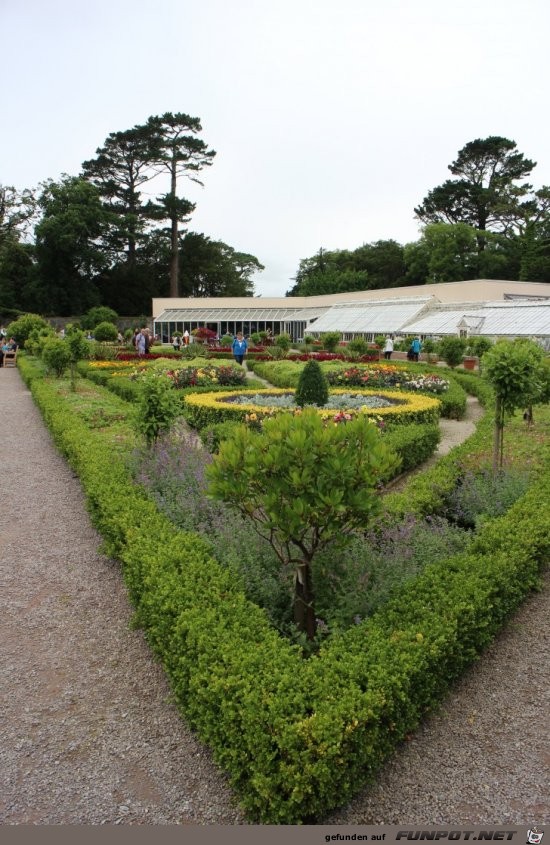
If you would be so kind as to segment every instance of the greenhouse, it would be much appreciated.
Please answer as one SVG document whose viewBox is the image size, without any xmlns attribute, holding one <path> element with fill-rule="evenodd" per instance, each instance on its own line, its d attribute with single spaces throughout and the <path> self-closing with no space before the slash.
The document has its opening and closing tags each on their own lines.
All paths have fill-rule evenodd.
<svg viewBox="0 0 550 845">
<path fill-rule="evenodd" d="M 291 297 L 153 298 L 153 332 L 168 344 L 173 335 L 201 327 L 209 328 L 219 337 L 241 331 L 246 337 L 255 332 L 267 331 L 274 335 L 287 332 L 295 343 L 307 336 L 316 337 L 326 332 L 338 331 L 346 342 L 360 336 L 371 343 L 379 335 L 434 337 L 482 335 L 493 338 L 533 337 L 550 344 L 550 283 L 479 279 L 459 282 L 418 285 L 380 290 L 355 291 L 346 293 Z"/>
</svg>

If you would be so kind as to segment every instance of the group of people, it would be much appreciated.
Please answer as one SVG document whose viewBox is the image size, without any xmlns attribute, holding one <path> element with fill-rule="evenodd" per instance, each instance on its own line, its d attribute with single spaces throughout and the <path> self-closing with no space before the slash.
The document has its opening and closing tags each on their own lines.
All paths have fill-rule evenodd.
<svg viewBox="0 0 550 845">
<path fill-rule="evenodd" d="M 8 339 L 6 335 L 2 334 L 0 337 L 0 367 L 3 367 L 4 363 L 4 357 L 5 353 L 14 352 L 17 350 L 17 344 L 13 336 Z"/>
<path fill-rule="evenodd" d="M 184 345 L 188 345 L 190 341 L 190 336 L 189 331 L 185 330 L 182 336 L 176 334 L 172 338 L 172 343 L 174 350 L 178 351 Z"/>
<path fill-rule="evenodd" d="M 412 342 L 407 354 L 407 359 L 418 362 L 420 353 L 422 348 L 422 345 L 419 337 L 415 337 Z M 394 342 L 392 336 L 388 335 L 385 340 L 385 343 L 383 349 L 384 359 L 389 361 L 394 350 Z"/>
<path fill-rule="evenodd" d="M 138 355 L 142 356 L 148 353 L 154 342 L 154 338 L 148 327 L 144 326 L 142 328 L 134 330 L 134 334 L 132 340 L 132 344 L 135 348 Z"/>
<path fill-rule="evenodd" d="M 238 364 L 242 365 L 248 350 L 248 342 L 244 337 L 242 332 L 237 332 L 237 333 L 232 342 L 232 350 L 235 360 Z M 178 334 L 172 337 L 172 343 L 174 350 L 178 351 L 182 345 L 188 345 L 190 340 L 189 332 L 186 330 L 181 338 Z M 138 348 L 138 354 L 140 354 Z"/>
</svg>

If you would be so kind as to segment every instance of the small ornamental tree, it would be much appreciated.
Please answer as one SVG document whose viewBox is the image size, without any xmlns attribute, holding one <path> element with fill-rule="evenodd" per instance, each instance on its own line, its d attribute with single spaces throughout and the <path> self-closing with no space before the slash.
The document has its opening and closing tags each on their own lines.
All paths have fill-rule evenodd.
<svg viewBox="0 0 550 845">
<path fill-rule="evenodd" d="M 283 332 L 275 337 L 275 346 L 279 349 L 286 354 L 290 349 L 292 345 L 292 341 L 291 336 L 287 333 Z"/>
<path fill-rule="evenodd" d="M 328 383 L 324 375 L 318 362 L 314 360 L 310 360 L 305 365 L 300 375 L 298 384 L 295 395 L 295 401 L 298 406 L 311 405 L 323 406 L 327 403 L 329 394 Z"/>
<path fill-rule="evenodd" d="M 340 342 L 341 338 L 340 332 L 332 331 L 334 332 L 326 332 L 321 335 L 321 340 L 323 347 L 326 351 L 331 353 L 335 352 Z"/>
<path fill-rule="evenodd" d="M 294 620 L 310 641 L 316 636 L 316 620 L 311 567 L 315 555 L 327 546 L 345 543 L 356 530 L 364 530 L 380 506 L 375 486 L 399 460 L 381 440 L 376 429 L 364 415 L 344 424 L 325 424 L 316 410 L 307 407 L 300 415 L 281 414 L 265 421 L 262 432 L 255 432 L 244 426 L 238 426 L 232 436 L 221 443 L 219 452 L 208 469 L 210 495 L 226 502 L 251 521 L 256 532 L 270 543 L 281 564 L 294 568 Z"/>
<path fill-rule="evenodd" d="M 70 351 L 65 341 L 56 337 L 49 337 L 44 344 L 42 354 L 42 358 L 49 371 L 51 371 L 59 378 L 63 376 L 70 363 Z"/>
<path fill-rule="evenodd" d="M 465 348 L 465 342 L 463 339 L 456 336 L 449 336 L 442 339 L 438 345 L 438 355 L 447 363 L 449 367 L 454 368 L 462 362 Z"/>
<path fill-rule="evenodd" d="M 144 437 L 148 446 L 152 446 L 161 435 L 169 431 L 177 416 L 181 414 L 182 406 L 176 392 L 168 378 L 151 373 L 147 373 L 141 384 L 142 388 L 141 398 L 138 404 L 135 419 L 136 430 Z"/>
<path fill-rule="evenodd" d="M 72 391 L 76 391 L 76 366 L 79 360 L 87 358 L 89 354 L 89 343 L 86 339 L 84 332 L 77 328 L 72 326 L 67 326 L 67 332 L 65 341 L 70 353 L 70 364 L 71 386 Z"/>
<path fill-rule="evenodd" d="M 498 342 L 483 355 L 483 376 L 493 387 L 496 399 L 495 410 L 495 429 L 493 455 L 493 471 L 497 472 L 503 464 L 503 437 L 506 418 L 519 408 L 529 408 L 533 405 L 543 401 L 547 398 L 547 369 L 545 365 L 543 350 L 534 342 L 527 340 L 503 341 Z"/>
</svg>

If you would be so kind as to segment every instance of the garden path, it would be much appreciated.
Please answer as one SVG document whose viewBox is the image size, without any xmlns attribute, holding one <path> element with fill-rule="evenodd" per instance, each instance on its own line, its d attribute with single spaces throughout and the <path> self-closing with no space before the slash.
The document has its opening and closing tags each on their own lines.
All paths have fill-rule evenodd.
<svg viewBox="0 0 550 845">
<path fill-rule="evenodd" d="M 3 611 L 0 615 L 0 688 L 2 692 L 0 799 L 0 824 L 244 825 L 223 775 L 177 713 L 165 677 L 139 632 L 131 628 L 132 614 L 118 564 L 99 553 L 100 538 L 90 523 L 79 482 L 57 451 L 16 369 L 0 369 L 0 394 L 11 424 L 4 426 L 0 447 L 3 488 L 10 493 L 0 512 L 0 560 Z M 547 740 L 550 682 L 548 675 L 550 589 L 528 599 L 498 640 L 460 682 L 439 712 L 431 716 L 387 766 L 374 786 L 362 791 L 350 805 L 318 823 L 335 824 L 549 824 Z"/>
</svg>

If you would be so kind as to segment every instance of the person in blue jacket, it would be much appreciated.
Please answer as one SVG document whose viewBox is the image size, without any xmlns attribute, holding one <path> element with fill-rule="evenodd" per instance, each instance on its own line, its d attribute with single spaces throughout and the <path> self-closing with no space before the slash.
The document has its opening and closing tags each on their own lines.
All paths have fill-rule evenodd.
<svg viewBox="0 0 550 845">
<path fill-rule="evenodd" d="M 243 336 L 242 332 L 238 332 L 236 336 L 233 341 L 232 348 L 233 354 L 237 363 L 242 364 L 248 348 L 248 344 L 246 340 Z"/>
<path fill-rule="evenodd" d="M 413 357 L 414 361 L 418 362 L 420 353 L 422 347 L 421 342 L 419 337 L 415 337 L 411 345 L 411 350 Z"/>
</svg>

